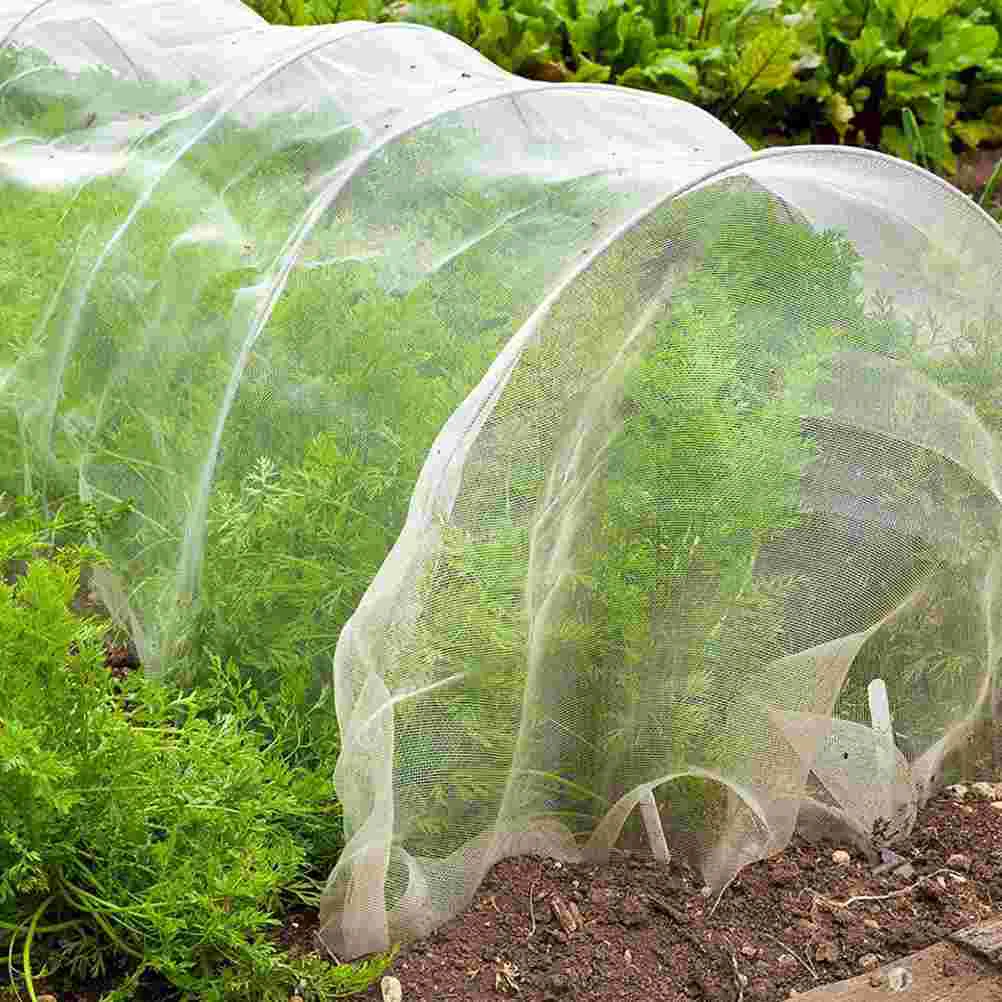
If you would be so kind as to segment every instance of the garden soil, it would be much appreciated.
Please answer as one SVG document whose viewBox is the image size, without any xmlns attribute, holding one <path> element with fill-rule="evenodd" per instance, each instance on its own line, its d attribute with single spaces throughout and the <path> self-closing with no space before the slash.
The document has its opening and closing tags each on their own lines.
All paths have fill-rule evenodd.
<svg viewBox="0 0 1002 1002">
<path fill-rule="evenodd" d="M 882 869 L 858 855 L 842 856 L 846 848 L 833 843 L 810 844 L 797 836 L 782 854 L 746 868 L 718 900 L 704 896 L 699 878 L 676 860 L 667 867 L 638 852 L 616 851 L 609 864 L 573 865 L 532 857 L 504 860 L 490 872 L 469 909 L 429 937 L 402 948 L 388 973 L 400 981 L 404 1002 L 430 1002 L 441 999 L 499 1002 L 506 997 L 526 1002 L 622 1000 L 774 1002 L 906 956 L 1002 910 L 1002 804 L 969 791 L 963 798 L 946 791 L 925 807 L 911 836 L 892 848 L 901 859 Z M 315 913 L 301 912 L 288 918 L 280 936 L 291 950 L 317 950 Z M 377 984 L 363 998 L 376 1001 L 382 997 Z"/>
</svg>

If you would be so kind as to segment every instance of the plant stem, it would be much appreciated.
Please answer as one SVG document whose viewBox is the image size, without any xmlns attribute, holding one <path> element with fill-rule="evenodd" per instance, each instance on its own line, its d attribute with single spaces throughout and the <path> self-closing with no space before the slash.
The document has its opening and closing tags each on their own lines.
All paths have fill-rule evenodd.
<svg viewBox="0 0 1002 1002">
<path fill-rule="evenodd" d="M 34 987 L 30 959 L 31 946 L 42 915 L 53 900 L 53 896 L 49 895 L 36 910 L 31 919 L 22 953 L 23 973 L 27 989 L 31 1002 L 38 1002 Z"/>
<path fill-rule="evenodd" d="M 979 199 L 978 205 L 987 210 L 990 206 L 990 202 L 997 186 L 1002 178 L 1002 157 L 996 164 L 992 173 Z"/>
<path fill-rule="evenodd" d="M 710 0 L 704 0 L 703 4 L 696 38 L 699 41 L 703 40 L 704 27 L 708 32 L 708 11 L 710 3 Z"/>
<path fill-rule="evenodd" d="M 64 879 L 61 879 L 60 883 L 63 895 L 73 907 L 85 912 L 95 921 L 113 943 L 123 952 L 139 960 L 143 960 L 143 955 L 130 947 L 121 939 L 101 912 L 92 906 L 74 900 L 71 890 L 80 894 L 82 898 L 91 897 L 83 890 L 74 886 Z"/>
<path fill-rule="evenodd" d="M 36 934 L 46 934 L 62 930 L 76 926 L 82 923 L 82 919 L 74 919 L 50 925 L 36 927 Z M 15 933 L 21 930 L 23 923 L 17 924 L 0 921 L 0 929 L 6 930 Z"/>
</svg>

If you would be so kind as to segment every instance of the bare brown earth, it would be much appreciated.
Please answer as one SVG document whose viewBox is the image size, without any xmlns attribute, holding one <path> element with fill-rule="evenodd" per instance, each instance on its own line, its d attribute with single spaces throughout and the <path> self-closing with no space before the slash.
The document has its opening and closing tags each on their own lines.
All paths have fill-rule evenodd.
<svg viewBox="0 0 1002 1002">
<path fill-rule="evenodd" d="M 832 858 L 843 845 L 810 844 L 798 836 L 781 855 L 747 868 L 717 902 L 703 896 L 699 877 L 675 860 L 667 868 L 644 855 L 617 850 L 608 865 L 569 865 L 534 857 L 504 860 L 491 871 L 469 909 L 431 936 L 402 948 L 388 973 L 400 981 L 405 1002 L 457 999 L 498 1002 L 507 996 L 526 1002 L 624 1000 L 771 1002 L 861 974 L 925 948 L 1002 910 L 1002 805 L 969 793 L 960 800 L 947 791 L 927 805 L 910 837 L 892 848 L 909 866 L 903 873 L 876 868 L 856 853 L 844 864 Z M 305 911 L 289 917 L 281 934 L 291 950 L 316 950 L 316 914 Z M 381 999 L 378 985 L 363 997 Z"/>
</svg>

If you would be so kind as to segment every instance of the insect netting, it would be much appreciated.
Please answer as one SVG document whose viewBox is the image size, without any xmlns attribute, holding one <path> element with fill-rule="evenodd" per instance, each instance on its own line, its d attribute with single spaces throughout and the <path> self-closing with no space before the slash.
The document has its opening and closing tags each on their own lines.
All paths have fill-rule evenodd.
<svg viewBox="0 0 1002 1002">
<path fill-rule="evenodd" d="M 957 189 L 909 164 L 856 148 L 794 147 L 757 152 L 696 106 L 636 90 L 518 80 L 449 36 L 416 25 L 351 23 L 305 29 L 270 27 L 237 2 L 8 2 L 0 16 L 0 316 L 0 490 L 84 501 L 108 560 L 92 585 L 130 632 L 148 668 L 165 670 L 192 649 L 228 652 L 261 684 L 297 664 L 334 689 L 342 746 L 333 776 L 348 839 L 323 900 L 323 936 L 345 958 L 425 933 L 461 911 L 492 864 L 516 852 L 600 860 L 644 818 L 719 891 L 744 865 L 782 849 L 798 826 L 808 836 L 836 833 L 867 851 L 908 830 L 948 756 L 998 704 L 1002 390 L 999 379 L 1002 230 Z"/>
</svg>

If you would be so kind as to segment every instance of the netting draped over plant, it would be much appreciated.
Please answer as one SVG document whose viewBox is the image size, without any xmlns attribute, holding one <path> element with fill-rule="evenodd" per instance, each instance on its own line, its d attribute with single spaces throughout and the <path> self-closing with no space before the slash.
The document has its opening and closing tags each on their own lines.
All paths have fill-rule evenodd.
<svg viewBox="0 0 1002 1002">
<path fill-rule="evenodd" d="M 415 26 L 353 23 L 306 29 L 269 27 L 237 3 L 78 2 L 9 6 L 0 17 L 0 261 L 5 339 L 0 349 L 0 488 L 126 511 L 99 524 L 109 563 L 95 585 L 153 667 L 168 668 L 195 649 L 226 653 L 264 685 L 284 666 L 307 663 L 321 685 L 332 673 L 342 745 L 334 776 L 349 841 L 327 887 L 323 933 L 338 955 L 352 957 L 428 931 L 461 911 L 494 861 L 516 851 L 602 859 L 653 793 L 671 843 L 719 889 L 745 864 L 780 849 L 795 830 L 839 832 L 866 848 L 907 830 L 946 758 L 997 699 L 1002 471 L 1000 390 L 1002 230 L 955 189 L 910 165 L 861 150 L 805 146 L 758 153 L 697 107 L 633 90 L 519 81 L 447 36 Z"/>
</svg>

